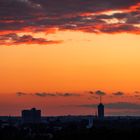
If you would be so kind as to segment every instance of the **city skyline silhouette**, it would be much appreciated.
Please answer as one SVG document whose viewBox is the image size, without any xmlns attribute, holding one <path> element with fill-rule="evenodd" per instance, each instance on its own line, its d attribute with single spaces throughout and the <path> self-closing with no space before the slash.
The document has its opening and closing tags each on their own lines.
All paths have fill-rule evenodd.
<svg viewBox="0 0 140 140">
<path fill-rule="evenodd" d="M 96 112 L 96 106 L 99 101 L 99 97 L 102 96 L 106 107 L 106 114 L 109 116 L 140 116 L 140 58 L 139 51 L 140 53 L 140 25 L 139 21 L 140 17 L 140 4 L 139 0 L 125 0 L 125 3 L 120 0 L 101 1 L 95 0 L 58 0 L 1 0 L 0 3 L 0 116 L 19 116 L 20 110 L 34 107 L 41 108 L 44 115 L 56 116 L 61 115 L 89 115 Z"/>
</svg>

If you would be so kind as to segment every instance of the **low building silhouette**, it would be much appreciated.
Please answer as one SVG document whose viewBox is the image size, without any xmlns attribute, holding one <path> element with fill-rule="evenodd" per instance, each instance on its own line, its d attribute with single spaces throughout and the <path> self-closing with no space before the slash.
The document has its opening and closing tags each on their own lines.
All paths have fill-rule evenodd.
<svg viewBox="0 0 140 140">
<path fill-rule="evenodd" d="M 41 110 L 37 110 L 36 108 L 33 108 L 29 110 L 22 110 L 22 122 L 25 123 L 41 123 Z"/>
</svg>

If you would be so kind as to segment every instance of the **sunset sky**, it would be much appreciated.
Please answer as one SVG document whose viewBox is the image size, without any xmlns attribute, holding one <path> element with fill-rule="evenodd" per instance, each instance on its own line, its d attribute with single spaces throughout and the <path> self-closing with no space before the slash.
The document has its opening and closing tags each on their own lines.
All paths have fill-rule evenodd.
<svg viewBox="0 0 140 140">
<path fill-rule="evenodd" d="M 43 115 L 59 115 L 96 114 L 96 106 L 99 102 L 99 96 L 101 95 L 106 108 L 106 115 L 140 115 L 140 0 L 0 0 L 0 115 L 20 115 L 20 110 L 35 107 L 42 110 Z"/>
</svg>

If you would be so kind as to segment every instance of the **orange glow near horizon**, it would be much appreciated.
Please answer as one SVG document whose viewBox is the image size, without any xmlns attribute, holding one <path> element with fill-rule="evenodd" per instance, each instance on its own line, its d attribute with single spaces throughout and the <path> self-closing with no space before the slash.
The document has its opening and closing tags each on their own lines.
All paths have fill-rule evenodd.
<svg viewBox="0 0 140 140">
<path fill-rule="evenodd" d="M 1 96 L 0 103 L 2 108 L 7 102 L 7 108 L 11 105 L 15 106 L 13 111 L 10 112 L 19 116 L 19 109 L 35 106 L 43 109 L 45 115 L 49 115 L 78 114 L 89 114 L 93 112 L 92 109 L 74 109 L 73 105 L 96 103 L 98 103 L 98 99 L 89 100 L 89 95 L 84 92 L 89 91 L 102 90 L 108 93 L 108 96 L 103 98 L 105 103 L 114 102 L 130 101 L 131 102 L 138 103 L 138 99 L 131 98 L 135 91 L 140 91 L 140 54 L 139 56 L 140 48 L 140 36 L 132 34 L 124 34 L 126 33 L 118 34 L 93 34 L 80 32 L 68 31 L 58 31 L 55 33 L 47 35 L 48 40 L 61 40 L 62 42 L 58 44 L 38 45 L 25 44 L 21 45 L 5 46 L 4 45 L 0 47 L 0 58 L 1 62 L 0 67 L 1 72 L 0 73 L 0 92 Z M 15 93 L 20 91 L 25 93 L 48 92 L 71 92 L 80 93 L 82 97 L 44 97 L 46 98 L 32 96 L 16 97 Z M 113 98 L 109 97 L 113 92 L 117 92 L 119 91 L 123 91 L 126 97 L 123 98 L 119 97 Z M 39 34 L 35 34 L 36 37 L 47 37 L 43 32 Z M 55 106 L 61 106 L 59 112 L 57 107 Z M 3 110 L 3 114 L 7 114 L 7 112 Z M 18 108 L 15 104 L 19 104 Z"/>
</svg>

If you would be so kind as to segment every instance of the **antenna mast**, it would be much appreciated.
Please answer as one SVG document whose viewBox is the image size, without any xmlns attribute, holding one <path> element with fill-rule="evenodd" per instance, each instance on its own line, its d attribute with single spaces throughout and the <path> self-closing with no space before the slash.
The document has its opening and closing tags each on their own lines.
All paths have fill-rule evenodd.
<svg viewBox="0 0 140 140">
<path fill-rule="evenodd" d="M 100 94 L 100 103 L 102 103 L 102 96 Z"/>
</svg>

